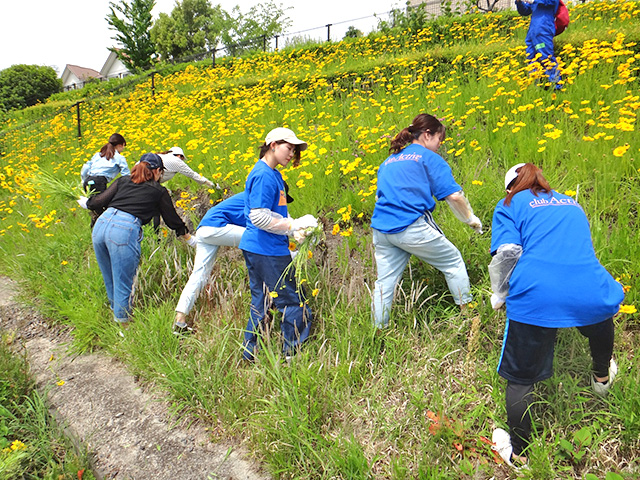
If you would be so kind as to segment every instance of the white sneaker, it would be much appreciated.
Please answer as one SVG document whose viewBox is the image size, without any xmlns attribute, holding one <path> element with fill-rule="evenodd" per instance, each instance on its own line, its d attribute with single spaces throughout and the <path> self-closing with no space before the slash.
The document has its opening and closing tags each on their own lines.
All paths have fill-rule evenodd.
<svg viewBox="0 0 640 480">
<path fill-rule="evenodd" d="M 597 382 L 592 373 L 591 378 L 591 385 L 594 392 L 597 395 L 604 397 L 608 394 L 609 389 L 611 386 L 618 372 L 618 368 L 616 363 L 613 358 L 610 360 L 609 373 L 609 377 L 607 383 Z"/>
<path fill-rule="evenodd" d="M 499 428 L 495 428 L 493 432 L 492 437 L 492 441 L 494 445 L 490 448 L 498 453 L 503 460 L 509 465 L 512 466 L 513 465 L 511 459 L 513 450 L 509 433 L 503 429 Z"/>
</svg>

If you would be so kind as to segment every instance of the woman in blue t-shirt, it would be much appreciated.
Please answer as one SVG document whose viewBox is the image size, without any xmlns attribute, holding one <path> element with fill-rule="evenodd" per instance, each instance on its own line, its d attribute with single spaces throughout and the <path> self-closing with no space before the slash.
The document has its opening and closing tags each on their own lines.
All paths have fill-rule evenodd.
<svg viewBox="0 0 640 480">
<path fill-rule="evenodd" d="M 277 167 L 286 167 L 291 160 L 299 161 L 301 152 L 307 148 L 307 143 L 299 139 L 292 130 L 280 127 L 269 132 L 260 150 L 260 158 L 248 175 L 245 186 L 245 212 L 246 228 L 239 246 L 243 251 L 250 280 L 251 298 L 250 316 L 244 337 L 243 358 L 253 362 L 261 326 L 267 314 L 267 307 L 273 302 L 282 313 L 281 329 L 284 338 L 283 353 L 288 357 L 294 354 L 296 350 L 309 336 L 312 319 L 312 314 L 296 284 L 293 271 L 283 277 L 285 270 L 291 261 L 287 236 L 297 232 L 297 239 L 303 239 L 305 229 L 318 226 L 317 219 L 310 214 L 297 219 L 289 217 L 287 207 L 287 195 L 284 181 Z"/>
<path fill-rule="evenodd" d="M 176 308 L 176 314 L 174 326 L 174 333 L 185 333 L 192 330 L 187 323 L 187 317 L 194 305 L 212 270 L 220 246 L 228 246 L 237 247 L 245 230 L 246 223 L 244 213 L 245 193 L 241 192 L 225 200 L 208 210 L 198 226 L 196 232 L 196 252 L 192 272 L 182 292 Z"/>
<path fill-rule="evenodd" d="M 552 190 L 540 169 L 529 162 L 511 167 L 505 177 L 506 197 L 498 202 L 493 215 L 491 253 L 494 257 L 489 267 L 493 293 L 491 303 L 496 310 L 506 302 L 507 321 L 498 373 L 507 380 L 506 403 L 509 432 L 497 428 L 493 435 L 494 447 L 509 464 L 513 460 L 527 461 L 522 455 L 529 442 L 531 426 L 530 409 L 534 384 L 551 377 L 556 333 L 558 328 L 575 327 L 588 339 L 593 362 L 591 384 L 596 394 L 605 396 L 618 369 L 612 358 L 614 335 L 613 315 L 617 313 L 624 296 L 622 287 L 597 260 L 592 243 L 589 224 L 584 212 L 575 199 Z"/>
<path fill-rule="evenodd" d="M 439 270 L 444 274 L 455 303 L 462 306 L 472 300 L 466 267 L 459 251 L 444 235 L 433 219 L 431 213 L 435 208 L 437 200 L 445 200 L 457 217 L 477 232 L 482 234 L 482 224 L 471 208 L 459 185 L 455 181 L 450 167 L 442 157 L 436 153 L 445 137 L 445 126 L 432 115 L 421 114 L 414 118 L 412 124 L 400 131 L 391 142 L 390 155 L 378 168 L 377 199 L 372 218 L 373 239 L 378 274 L 374 289 L 372 306 L 374 323 L 379 328 L 387 328 L 395 288 L 412 254 Z"/>
</svg>

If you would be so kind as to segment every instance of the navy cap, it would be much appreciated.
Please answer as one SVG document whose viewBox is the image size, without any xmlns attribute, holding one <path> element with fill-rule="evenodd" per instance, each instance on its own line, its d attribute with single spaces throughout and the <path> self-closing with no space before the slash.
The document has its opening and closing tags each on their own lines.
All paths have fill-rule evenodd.
<svg viewBox="0 0 640 480">
<path fill-rule="evenodd" d="M 165 167 L 161 158 L 158 154 L 152 153 L 145 153 L 140 157 L 140 162 L 145 162 L 148 164 L 148 168 L 153 170 L 158 168 L 164 170 Z"/>
</svg>

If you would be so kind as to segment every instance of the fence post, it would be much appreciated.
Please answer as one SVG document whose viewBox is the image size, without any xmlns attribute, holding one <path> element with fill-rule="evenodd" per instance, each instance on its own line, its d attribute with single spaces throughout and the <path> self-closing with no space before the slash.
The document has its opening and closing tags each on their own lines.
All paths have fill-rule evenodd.
<svg viewBox="0 0 640 480">
<path fill-rule="evenodd" d="M 81 138 L 81 123 L 80 108 L 80 104 L 84 102 L 83 101 L 79 101 L 75 103 L 72 107 L 74 106 L 76 107 L 77 125 L 77 134 L 78 138 Z"/>
<path fill-rule="evenodd" d="M 267 42 L 266 35 L 262 35 L 263 43 L 263 52 L 266 52 L 267 46 Z"/>
<path fill-rule="evenodd" d="M 278 48 L 278 41 L 279 35 L 275 35 L 275 49 L 277 52 Z"/>
<path fill-rule="evenodd" d="M 155 96 L 155 76 L 156 72 L 152 72 L 151 75 L 151 82 L 152 96 Z"/>
<path fill-rule="evenodd" d="M 326 25 L 327 29 L 327 42 L 329 42 L 331 41 L 330 34 L 330 28 L 332 25 L 333 24 L 328 24 Z"/>
<path fill-rule="evenodd" d="M 212 67 L 215 67 L 216 65 L 216 48 L 212 49 Z"/>
</svg>

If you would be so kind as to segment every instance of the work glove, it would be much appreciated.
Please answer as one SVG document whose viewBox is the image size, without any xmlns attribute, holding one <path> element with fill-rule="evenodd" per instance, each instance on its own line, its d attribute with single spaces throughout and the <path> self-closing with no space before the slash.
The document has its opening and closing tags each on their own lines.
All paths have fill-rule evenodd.
<svg viewBox="0 0 640 480">
<path fill-rule="evenodd" d="M 502 308 L 505 303 L 505 299 L 501 297 L 494 293 L 491 296 L 491 305 L 494 310 L 498 310 Z"/>
<path fill-rule="evenodd" d="M 81 196 L 77 201 L 77 202 L 80 207 L 84 209 L 88 209 L 87 204 L 88 198 L 84 196 Z"/>
<path fill-rule="evenodd" d="M 308 234 L 308 230 L 306 229 L 300 229 L 293 232 L 293 237 L 297 243 L 302 243 Z"/>
<path fill-rule="evenodd" d="M 474 214 L 469 218 L 466 222 L 476 233 L 481 234 L 483 233 L 482 224 L 479 218 Z"/>
<path fill-rule="evenodd" d="M 299 218 L 292 220 L 290 230 L 293 232 L 310 228 L 316 228 L 318 225 L 318 221 L 312 214 L 307 214 Z"/>
</svg>

